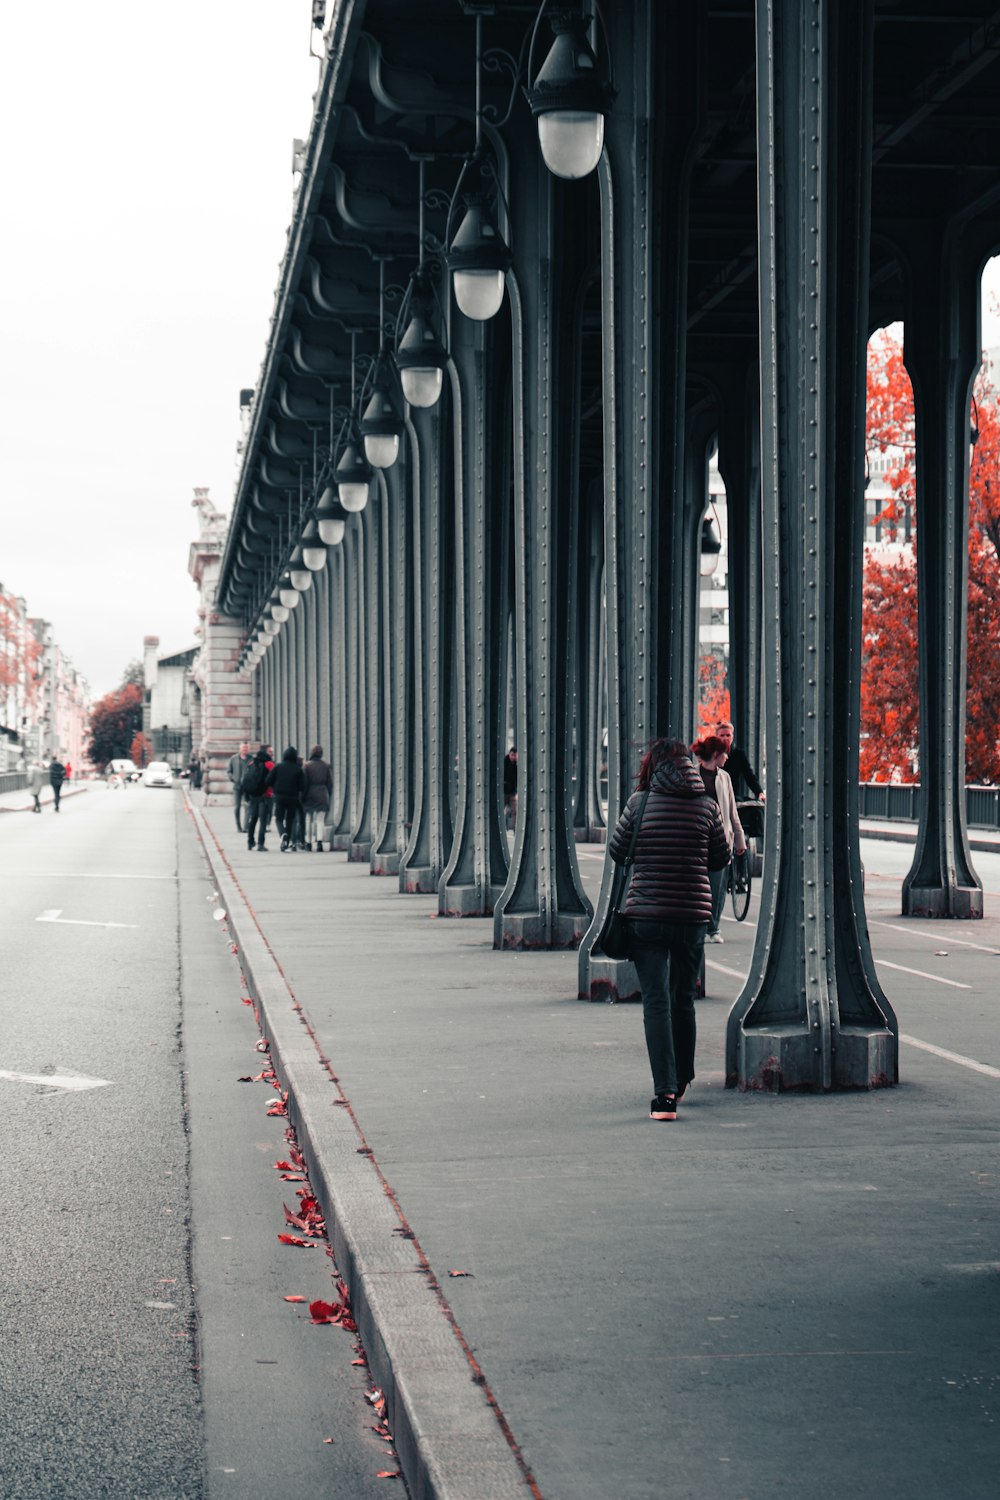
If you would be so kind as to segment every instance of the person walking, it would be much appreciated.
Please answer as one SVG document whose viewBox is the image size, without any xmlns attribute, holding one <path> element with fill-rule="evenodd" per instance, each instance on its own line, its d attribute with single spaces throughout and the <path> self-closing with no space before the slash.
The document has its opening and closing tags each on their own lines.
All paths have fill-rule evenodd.
<svg viewBox="0 0 1000 1500">
<path fill-rule="evenodd" d="M 247 806 L 247 850 L 254 850 L 256 834 L 258 852 L 266 852 L 265 838 L 273 804 L 273 795 L 268 784 L 268 778 L 274 766 L 268 747 L 262 744 L 244 771 L 242 782 L 243 793 Z"/>
<path fill-rule="evenodd" d="M 314 844 L 317 852 L 322 852 L 322 838 L 332 791 L 332 770 L 323 757 L 323 747 L 314 744 L 304 768 L 305 790 L 302 802 L 305 819 L 304 843 L 306 851 L 312 851 Z"/>
<path fill-rule="evenodd" d="M 227 768 L 227 773 L 233 788 L 234 810 L 236 826 L 239 831 L 243 831 L 243 823 L 242 812 L 243 796 L 242 785 L 244 773 L 250 762 L 249 745 L 245 742 L 240 744 L 238 751 L 231 756 Z"/>
<path fill-rule="evenodd" d="M 516 746 L 512 746 L 503 759 L 503 801 L 505 816 L 505 827 L 516 828 L 518 801 L 517 797 L 518 777 L 518 755 Z"/>
<path fill-rule="evenodd" d="M 49 779 L 54 795 L 54 809 L 57 814 L 60 809 L 60 802 L 61 792 L 66 773 L 65 765 L 56 757 L 49 763 Z"/>
<path fill-rule="evenodd" d="M 286 748 L 281 761 L 268 772 L 268 787 L 273 791 L 276 823 L 281 837 L 281 851 L 296 850 L 296 825 L 298 810 L 305 787 L 305 775 L 299 760 L 297 748 L 291 746 Z"/>
<path fill-rule="evenodd" d="M 746 850 L 746 838 L 739 816 L 732 781 L 726 769 L 727 753 L 723 739 L 715 735 L 710 735 L 694 743 L 692 747 L 706 791 L 716 802 L 719 808 L 730 854 L 742 855 Z M 723 868 L 709 872 L 714 906 L 705 941 L 720 944 L 725 941 L 719 930 L 728 882 L 728 870 Z"/>
<path fill-rule="evenodd" d="M 34 805 L 32 809 L 34 813 L 41 813 L 40 798 L 40 793 L 47 780 L 44 770 L 37 760 L 33 760 L 28 773 L 28 787 L 32 794 L 34 801 Z"/>
<path fill-rule="evenodd" d="M 683 740 L 660 738 L 651 743 L 640 764 L 636 792 L 628 799 L 608 844 L 609 855 L 619 865 L 627 860 L 635 818 L 641 815 L 624 913 L 642 995 L 644 1031 L 653 1084 L 650 1119 L 672 1122 L 677 1116 L 677 1104 L 695 1075 L 696 1031 L 694 993 L 713 903 L 709 872 L 729 864 L 729 852 L 718 806 L 707 794 L 699 772 Z"/>
<path fill-rule="evenodd" d="M 745 796 L 744 785 L 749 789 L 749 794 L 759 800 L 763 799 L 764 793 L 756 772 L 744 751 L 734 744 L 734 725 L 729 721 L 719 721 L 715 726 L 713 734 L 723 741 L 728 756 L 727 773 L 733 784 L 735 795 L 739 797 Z"/>
</svg>

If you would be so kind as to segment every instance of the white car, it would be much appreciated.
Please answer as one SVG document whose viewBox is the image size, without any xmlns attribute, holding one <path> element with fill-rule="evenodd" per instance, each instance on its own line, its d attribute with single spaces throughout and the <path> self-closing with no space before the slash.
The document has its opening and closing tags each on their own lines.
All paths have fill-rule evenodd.
<svg viewBox="0 0 1000 1500">
<path fill-rule="evenodd" d="M 168 763 L 159 761 L 152 761 L 144 770 L 142 774 L 142 784 L 147 787 L 172 787 L 174 783 L 173 772 L 171 767 Z"/>
</svg>

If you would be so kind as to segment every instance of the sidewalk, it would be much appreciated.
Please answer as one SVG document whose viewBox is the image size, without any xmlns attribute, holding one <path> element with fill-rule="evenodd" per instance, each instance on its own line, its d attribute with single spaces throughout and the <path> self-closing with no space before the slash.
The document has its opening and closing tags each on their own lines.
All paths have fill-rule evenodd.
<svg viewBox="0 0 1000 1500">
<path fill-rule="evenodd" d="M 202 809 L 190 799 L 216 884 L 328 1219 L 376 1381 L 382 1386 L 411 1495 L 467 1500 L 534 1494 L 549 1500 L 843 1500 L 905 1500 L 930 1492 L 956 1500 L 993 1500 L 1000 1408 L 995 1330 L 998 1248 L 996 1079 L 962 1071 L 920 1051 L 906 1053 L 906 1084 L 895 1091 L 813 1098 L 744 1096 L 723 1089 L 724 1022 L 749 959 L 753 931 L 734 925 L 712 957 L 712 996 L 699 1004 L 698 1080 L 675 1126 L 647 1120 L 649 1089 L 639 1007 L 579 1003 L 574 953 L 493 953 L 489 921 L 435 919 L 436 905 L 331 854 L 281 855 L 272 831 L 266 856 L 248 852 L 227 808 Z M 997 983 L 985 949 L 977 1013 Z M 1000 921 L 988 917 L 976 933 L 997 945 Z"/>
<path fill-rule="evenodd" d="M 8 792 L 0 793 L 0 813 L 9 812 L 30 812 L 34 804 L 33 794 L 28 790 L 24 789 Z M 62 786 L 61 801 L 73 796 L 90 791 L 90 783 L 72 780 Z M 51 786 L 47 784 L 42 789 L 40 796 L 43 811 L 52 811 L 53 793 Z"/>
</svg>

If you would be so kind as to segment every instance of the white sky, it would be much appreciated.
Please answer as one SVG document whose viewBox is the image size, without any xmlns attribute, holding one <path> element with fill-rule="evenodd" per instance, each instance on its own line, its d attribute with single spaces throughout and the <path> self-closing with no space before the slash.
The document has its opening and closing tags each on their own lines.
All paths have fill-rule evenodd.
<svg viewBox="0 0 1000 1500">
<path fill-rule="evenodd" d="M 308 0 L 10 0 L 4 9 L 0 78 L 0 180 L 3 310 L 0 328 L 0 581 L 26 599 L 30 613 L 51 620 L 61 648 L 88 678 L 95 698 L 117 685 L 127 662 L 141 655 L 143 635 L 158 634 L 163 652 L 192 644 L 197 594 L 185 569 L 197 522 L 190 504 L 194 486 L 207 486 L 221 511 L 232 507 L 240 387 L 256 385 L 292 207 L 291 140 L 307 136 L 319 65 L 308 57 L 311 7 Z M 1000 316 L 984 319 L 984 344 L 1000 344 Z M 1000 262 L 992 262 L 992 284 L 1000 295 Z"/>
<path fill-rule="evenodd" d="M 0 340 L 0 582 L 27 600 L 29 613 L 50 619 L 61 648 L 88 678 L 95 697 L 116 686 L 127 663 L 142 654 L 142 636 L 155 633 L 167 651 L 193 643 L 198 592 L 187 573 L 188 548 L 198 531 L 190 502 L 195 486 L 208 486 L 219 510 L 232 507 L 240 387 L 256 385 L 292 208 L 292 139 L 307 136 L 319 65 L 309 58 L 311 0 L 71 0 L 12 0 L 4 9 L 0 58 L 0 257 L 4 294 Z"/>
</svg>

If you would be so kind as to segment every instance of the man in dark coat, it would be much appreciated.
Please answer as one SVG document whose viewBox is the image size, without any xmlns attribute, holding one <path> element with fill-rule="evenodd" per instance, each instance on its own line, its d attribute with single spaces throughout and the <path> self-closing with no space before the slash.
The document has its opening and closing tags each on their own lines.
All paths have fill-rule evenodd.
<svg viewBox="0 0 1000 1500">
<path fill-rule="evenodd" d="M 241 743 L 238 751 L 231 756 L 227 768 L 227 773 L 233 789 L 235 819 L 237 828 L 242 831 L 242 803 L 243 799 L 242 786 L 244 772 L 251 759 L 248 743 Z"/>
<path fill-rule="evenodd" d="M 281 837 L 281 851 L 296 850 L 296 832 L 299 810 L 305 787 L 305 776 L 295 747 L 287 747 L 280 762 L 268 774 L 268 788 L 273 791 L 277 827 Z"/>
<path fill-rule="evenodd" d="M 268 778 L 275 765 L 268 746 L 262 745 L 244 771 L 242 786 L 247 805 L 247 832 L 248 850 L 254 850 L 255 832 L 257 836 L 257 852 L 266 852 L 265 838 L 273 804 L 273 794 L 268 784 Z"/>
<path fill-rule="evenodd" d="M 626 862 L 636 819 L 640 818 L 631 877 L 624 908 L 632 941 L 632 956 L 642 990 L 644 1029 L 654 1088 L 649 1117 L 656 1120 L 676 1120 L 677 1103 L 694 1077 L 696 1029 L 693 998 L 714 901 L 708 871 L 725 868 L 731 857 L 718 805 L 707 793 L 699 772 L 682 740 L 656 740 L 642 760 L 637 790 L 626 804 L 607 847 L 613 861 Z"/>
<path fill-rule="evenodd" d="M 55 812 L 59 813 L 60 805 L 61 789 L 66 776 L 66 766 L 55 756 L 49 764 L 49 780 L 54 792 L 54 800 Z"/>
<path fill-rule="evenodd" d="M 724 742 L 727 748 L 726 770 L 733 783 L 734 791 L 737 798 L 744 798 L 749 794 L 758 799 L 762 799 L 763 793 L 761 783 L 745 752 L 733 744 L 734 728 L 730 721 L 721 721 L 715 726 L 714 734 Z"/>
</svg>

